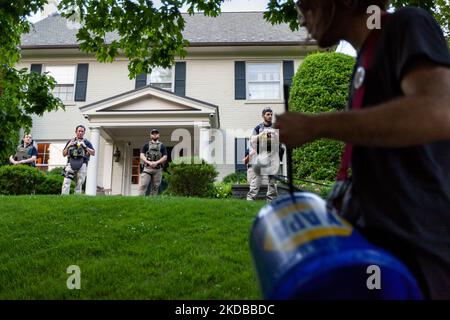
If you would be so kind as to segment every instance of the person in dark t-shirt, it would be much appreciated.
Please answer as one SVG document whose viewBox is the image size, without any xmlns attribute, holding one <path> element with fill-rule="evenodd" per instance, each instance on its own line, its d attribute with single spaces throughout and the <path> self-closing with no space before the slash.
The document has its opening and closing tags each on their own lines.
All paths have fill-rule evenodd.
<svg viewBox="0 0 450 320">
<path fill-rule="evenodd" d="M 433 299 L 450 299 L 450 55 L 448 45 L 439 26 L 432 16 L 422 9 L 411 7 L 406 7 L 389 14 L 381 9 L 380 28 L 370 29 L 368 21 L 371 15 L 366 12 L 369 5 L 376 5 L 385 9 L 388 0 L 300 0 L 295 3 L 301 24 L 305 26 L 321 47 L 329 47 L 341 40 L 347 40 L 359 51 L 350 87 L 349 110 L 311 115 L 299 113 L 286 113 L 277 117 L 276 127 L 280 129 L 280 140 L 290 147 L 297 147 L 317 139 L 324 138 L 342 141 L 349 145 L 351 178 L 344 178 L 351 182 L 343 216 L 349 219 L 367 239 L 391 252 L 406 264 L 416 277 L 425 297 Z"/>
<path fill-rule="evenodd" d="M 152 129 L 150 132 L 150 141 L 145 144 L 141 149 L 140 156 L 141 161 L 144 163 L 144 167 L 140 176 L 139 189 L 139 195 L 145 195 L 147 188 L 150 188 L 150 195 L 157 195 L 162 179 L 163 164 L 167 161 L 167 150 L 165 145 L 159 141 L 159 129 Z"/>
</svg>

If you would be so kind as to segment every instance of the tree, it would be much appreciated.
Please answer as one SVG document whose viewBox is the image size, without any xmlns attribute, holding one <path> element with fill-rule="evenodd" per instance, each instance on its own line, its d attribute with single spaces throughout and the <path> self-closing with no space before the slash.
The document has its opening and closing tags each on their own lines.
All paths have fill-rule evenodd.
<svg viewBox="0 0 450 320">
<path fill-rule="evenodd" d="M 53 79 L 44 74 L 28 73 L 26 69 L 17 70 L 13 67 L 20 60 L 20 35 L 29 31 L 30 25 L 26 18 L 31 12 L 37 12 L 46 1 L 40 0 L 35 1 L 29 0 L 27 1 L 14 1 L 2 2 L 0 10 L 0 121 L 2 130 L 0 132 L 0 163 L 5 161 L 12 153 L 19 139 L 18 135 L 21 128 L 28 130 L 32 125 L 31 114 L 42 115 L 47 111 L 63 108 L 63 104 L 51 94 L 50 89 L 54 88 L 55 83 Z"/>
<path fill-rule="evenodd" d="M 124 54 L 129 60 L 129 77 L 132 78 L 143 72 L 149 73 L 154 66 L 168 67 L 173 64 L 175 57 L 184 57 L 186 53 L 185 49 L 188 45 L 182 34 L 185 22 L 180 9 L 186 7 L 189 14 L 201 11 L 207 16 L 215 17 L 220 14 L 220 6 L 225 0 L 164 0 L 160 1 L 142 0 L 61 0 L 58 6 L 60 13 L 68 19 L 79 19 L 83 24 L 76 35 L 82 51 L 95 54 L 99 62 L 112 62 L 119 54 Z M 20 60 L 20 37 L 31 29 L 26 17 L 43 9 L 48 0 L 2 0 L 0 8 L 0 120 L 3 129 L 0 133 L 0 161 L 13 152 L 13 147 L 18 140 L 18 128 L 28 129 L 31 125 L 31 114 L 41 115 L 45 112 L 62 108 L 63 104 L 49 93 L 55 84 L 53 79 L 45 75 L 31 74 L 23 70 L 15 70 L 14 65 Z M 265 19 L 272 23 L 288 23 L 292 30 L 298 30 L 297 15 L 293 0 L 268 0 L 267 10 L 264 14 Z M 399 6 L 407 3 L 420 5 L 434 13 L 448 30 L 448 15 L 449 9 L 448 0 L 425 1 L 411 0 L 394 0 L 394 5 Z M 106 42 L 106 36 L 113 31 L 119 36 L 117 40 Z"/>
</svg>

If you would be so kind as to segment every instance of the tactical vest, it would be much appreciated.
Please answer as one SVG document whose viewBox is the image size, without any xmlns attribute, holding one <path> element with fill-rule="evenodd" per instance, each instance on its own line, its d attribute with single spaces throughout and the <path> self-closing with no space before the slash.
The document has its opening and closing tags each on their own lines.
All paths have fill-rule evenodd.
<svg viewBox="0 0 450 320">
<path fill-rule="evenodd" d="M 68 161 L 70 164 L 73 170 L 79 170 L 83 164 L 84 163 L 85 151 L 81 145 L 81 142 L 77 142 L 77 144 L 73 146 L 68 149 Z M 85 142 L 84 138 L 82 142 Z"/>
<path fill-rule="evenodd" d="M 149 142 L 148 146 L 148 150 L 146 153 L 147 160 L 152 161 L 157 161 L 162 158 L 161 148 L 161 144 L 160 142 L 154 143 Z"/>
<path fill-rule="evenodd" d="M 16 152 L 14 158 L 17 161 L 25 160 L 31 158 L 32 151 L 33 147 L 33 145 L 31 144 L 26 147 L 22 144 L 17 147 Z"/>
<path fill-rule="evenodd" d="M 149 142 L 148 145 L 148 150 L 146 153 L 146 157 L 148 161 L 150 161 L 154 162 L 159 160 L 162 158 L 161 147 L 161 142 L 153 143 Z M 161 163 L 157 168 L 158 169 L 162 167 Z"/>
</svg>

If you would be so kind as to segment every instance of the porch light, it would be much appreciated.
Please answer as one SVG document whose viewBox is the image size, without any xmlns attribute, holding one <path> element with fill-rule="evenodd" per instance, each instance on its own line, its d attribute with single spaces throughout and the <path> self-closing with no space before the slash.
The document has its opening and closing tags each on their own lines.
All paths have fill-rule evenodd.
<svg viewBox="0 0 450 320">
<path fill-rule="evenodd" d="M 114 153 L 113 152 L 114 159 L 115 157 L 115 162 L 119 162 L 120 161 L 120 157 L 121 153 L 119 149 L 118 148 L 117 146 L 116 149 Z"/>
</svg>

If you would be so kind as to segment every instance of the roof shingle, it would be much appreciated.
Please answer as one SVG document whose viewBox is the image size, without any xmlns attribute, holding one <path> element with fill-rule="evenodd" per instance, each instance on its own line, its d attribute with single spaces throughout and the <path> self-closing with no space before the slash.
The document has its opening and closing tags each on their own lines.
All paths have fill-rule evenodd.
<svg viewBox="0 0 450 320">
<path fill-rule="evenodd" d="M 225 12 L 217 17 L 207 17 L 202 14 L 195 14 L 193 15 L 183 14 L 186 21 L 185 29 L 182 35 L 194 46 L 210 45 L 212 46 L 244 44 L 258 44 L 262 45 L 284 43 L 316 45 L 315 41 L 309 39 L 305 28 L 302 28 L 298 31 L 292 33 L 287 24 L 276 25 L 272 25 L 263 18 L 263 12 Z M 77 46 L 76 34 L 77 32 L 77 26 L 59 15 L 55 14 L 37 22 L 29 33 L 22 36 L 22 47 L 49 46 Z M 108 42 L 117 37 L 115 34 L 110 34 L 107 38 Z"/>
</svg>

